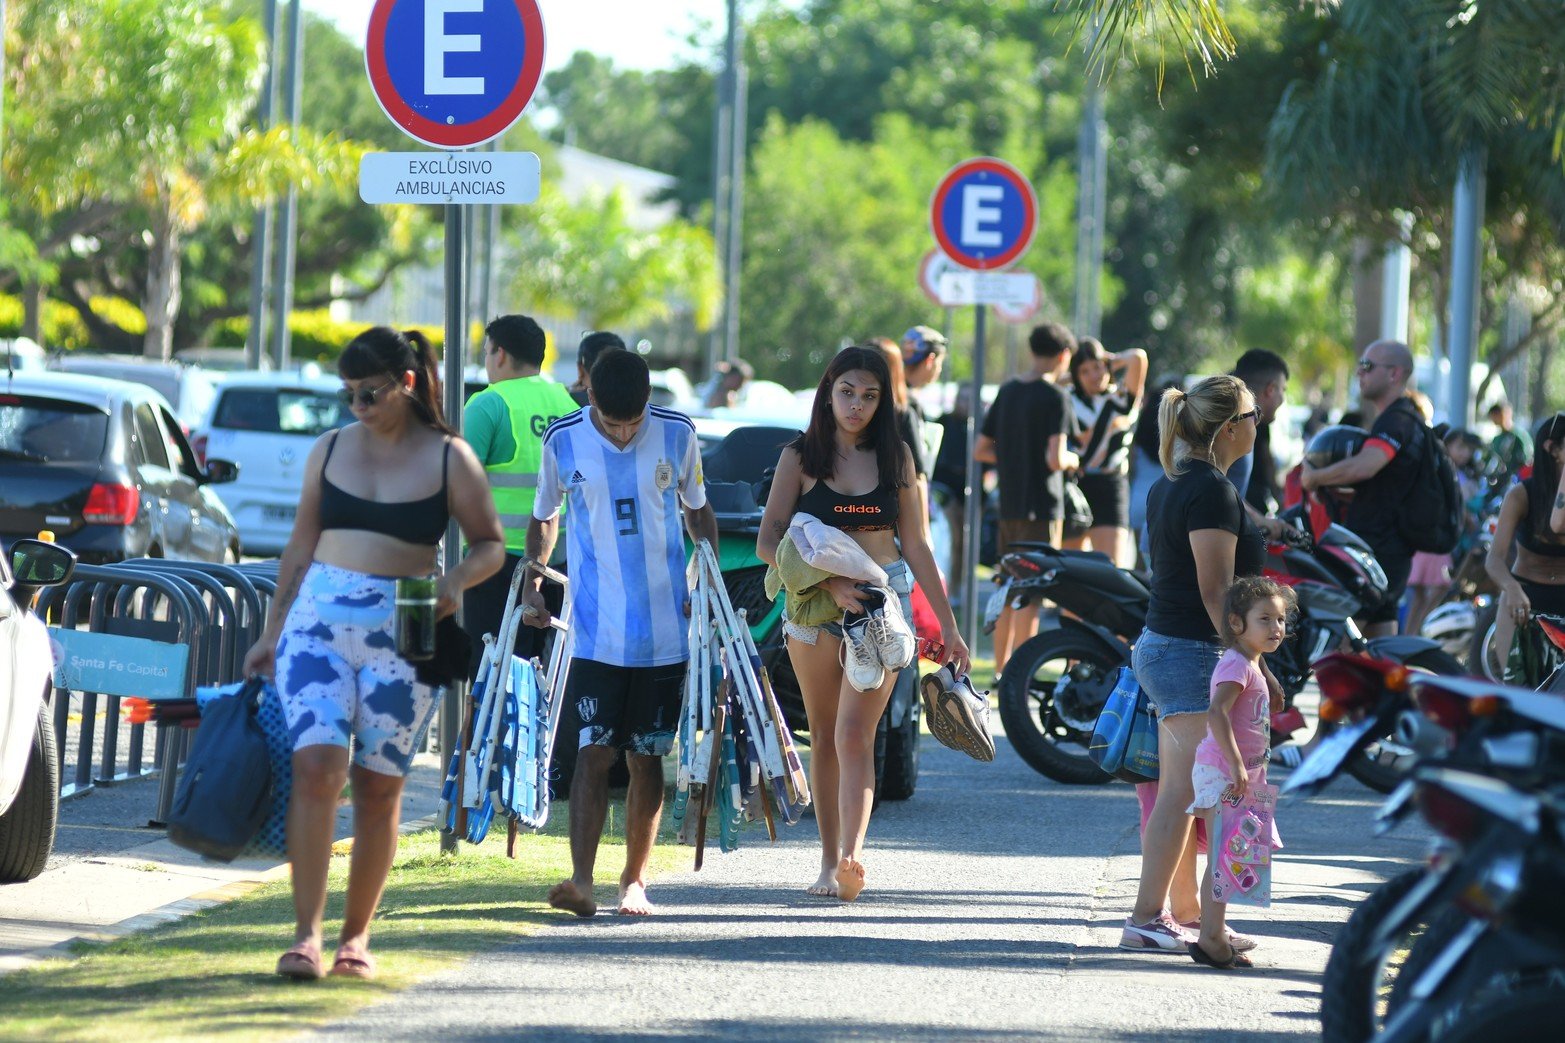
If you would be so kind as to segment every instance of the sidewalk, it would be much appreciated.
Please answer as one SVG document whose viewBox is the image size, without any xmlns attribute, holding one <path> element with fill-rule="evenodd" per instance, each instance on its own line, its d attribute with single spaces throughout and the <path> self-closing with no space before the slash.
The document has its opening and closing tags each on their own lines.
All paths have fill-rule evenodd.
<svg viewBox="0 0 1565 1043">
<path fill-rule="evenodd" d="M 156 776 L 112 787 L 105 787 L 62 803 L 56 849 L 45 872 L 31 882 L 0 887 L 0 975 L 64 953 L 78 940 L 101 941 L 129 934 L 241 895 L 262 883 L 287 875 L 287 866 L 278 859 L 248 859 L 229 864 L 209 862 L 168 842 L 161 830 L 146 827 L 156 801 Z M 441 778 L 436 756 L 425 753 L 418 758 L 404 794 L 402 812 L 404 826 L 434 814 Z M 344 806 L 338 813 L 336 836 L 340 839 L 351 834 L 351 808 Z"/>
</svg>

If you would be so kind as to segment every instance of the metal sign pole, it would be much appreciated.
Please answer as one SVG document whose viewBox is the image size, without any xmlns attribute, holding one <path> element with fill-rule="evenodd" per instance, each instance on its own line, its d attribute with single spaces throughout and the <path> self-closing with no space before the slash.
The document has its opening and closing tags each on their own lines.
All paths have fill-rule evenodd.
<svg viewBox="0 0 1565 1043">
<path fill-rule="evenodd" d="M 963 634 L 975 654 L 978 646 L 979 590 L 976 571 L 981 540 L 982 498 L 982 470 L 974 454 L 982 424 L 982 391 L 985 380 L 986 330 L 986 305 L 976 305 L 976 342 L 970 408 L 967 422 L 968 448 L 966 463 L 965 500 L 964 582 L 963 603 L 964 613 Z"/>
<path fill-rule="evenodd" d="M 445 321 L 444 406 L 448 423 L 457 433 L 461 434 L 466 346 L 466 282 L 464 221 L 465 205 L 448 203 L 445 207 Z M 457 746 L 466 681 L 459 679 L 446 688 L 438 719 L 438 748 L 443 768 Z M 461 534 L 457 522 L 453 519 L 448 523 L 443 552 L 443 569 L 449 572 L 461 561 Z M 458 846 L 457 837 L 441 823 L 441 851 L 454 854 Z"/>
</svg>

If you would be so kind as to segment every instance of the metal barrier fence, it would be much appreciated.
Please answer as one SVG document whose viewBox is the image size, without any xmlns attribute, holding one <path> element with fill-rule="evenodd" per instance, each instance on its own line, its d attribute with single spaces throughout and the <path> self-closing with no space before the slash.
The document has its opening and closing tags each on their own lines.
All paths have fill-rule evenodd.
<svg viewBox="0 0 1565 1043">
<path fill-rule="evenodd" d="M 225 684 L 241 678 L 244 655 L 261 633 L 276 584 L 276 561 L 235 566 L 163 559 L 138 559 L 108 566 L 78 565 L 69 584 L 42 592 L 38 606 L 56 644 L 57 667 L 52 702 L 53 722 L 62 762 L 61 797 L 83 796 L 94 788 L 159 773 L 159 792 L 153 824 L 161 824 L 169 809 L 191 733 L 177 726 L 130 725 L 122 736 L 122 699 L 133 697 L 159 699 L 192 697 L 197 686 Z"/>
</svg>

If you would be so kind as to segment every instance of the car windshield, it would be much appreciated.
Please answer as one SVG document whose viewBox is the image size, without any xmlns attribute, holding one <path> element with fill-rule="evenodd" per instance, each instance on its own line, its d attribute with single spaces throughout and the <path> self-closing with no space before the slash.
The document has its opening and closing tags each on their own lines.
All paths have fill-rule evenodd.
<svg viewBox="0 0 1565 1043">
<path fill-rule="evenodd" d="M 314 436 L 352 421 L 351 413 L 341 405 L 334 393 L 307 389 L 231 388 L 223 390 L 213 423 L 216 428 Z"/>
<path fill-rule="evenodd" d="M 106 411 L 89 405 L 30 396 L 0 395 L 0 458 L 43 463 L 75 463 L 96 462 L 101 458 L 107 438 L 109 416 Z"/>
</svg>

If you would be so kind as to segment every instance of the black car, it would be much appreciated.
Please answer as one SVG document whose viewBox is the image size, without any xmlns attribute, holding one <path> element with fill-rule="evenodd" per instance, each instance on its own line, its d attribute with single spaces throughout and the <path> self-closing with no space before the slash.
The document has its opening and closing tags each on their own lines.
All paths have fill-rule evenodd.
<svg viewBox="0 0 1565 1043">
<path fill-rule="evenodd" d="M 210 486 L 235 479 L 237 467 L 229 461 L 210 461 L 201 469 L 167 401 L 154 390 L 136 383 L 69 374 L 47 373 L 0 377 L 0 538 L 7 542 L 48 530 L 84 563 L 106 563 L 143 556 L 237 562 L 241 548 L 235 521 Z"/>
</svg>

